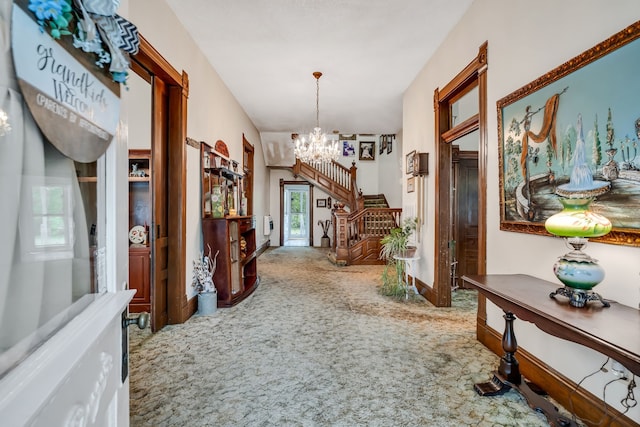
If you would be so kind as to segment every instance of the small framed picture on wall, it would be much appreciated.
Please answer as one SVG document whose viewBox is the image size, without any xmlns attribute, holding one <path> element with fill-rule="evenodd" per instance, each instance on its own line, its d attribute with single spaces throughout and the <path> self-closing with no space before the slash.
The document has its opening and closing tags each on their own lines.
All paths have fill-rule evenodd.
<svg viewBox="0 0 640 427">
<path fill-rule="evenodd" d="M 342 140 L 343 152 L 343 156 L 346 157 L 355 157 L 355 149 L 354 142 L 348 140 L 344 140 L 343 142 Z"/>
<path fill-rule="evenodd" d="M 327 199 L 321 198 L 323 199 L 317 199 L 316 202 L 316 207 L 321 208 L 326 208 L 327 206 Z"/>
<path fill-rule="evenodd" d="M 375 160 L 375 141 L 360 141 L 359 146 L 359 160 Z"/>
<path fill-rule="evenodd" d="M 406 174 L 413 174 L 414 172 L 414 159 L 416 152 L 414 149 L 413 151 L 407 154 L 406 157 Z"/>
<path fill-rule="evenodd" d="M 409 177 L 411 178 L 407 178 L 407 193 L 411 193 L 415 191 L 415 178 L 413 177 Z"/>
</svg>

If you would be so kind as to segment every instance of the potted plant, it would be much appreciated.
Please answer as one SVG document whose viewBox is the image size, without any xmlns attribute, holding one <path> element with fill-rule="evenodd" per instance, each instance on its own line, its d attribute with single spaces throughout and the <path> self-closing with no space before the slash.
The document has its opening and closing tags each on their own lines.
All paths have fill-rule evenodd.
<svg viewBox="0 0 640 427">
<path fill-rule="evenodd" d="M 211 249 L 209 246 L 209 254 L 205 256 L 203 251 L 198 260 L 193 260 L 193 274 L 192 285 L 198 294 L 198 314 L 202 315 L 206 315 L 214 313 L 217 307 L 217 291 L 213 281 L 213 277 L 216 267 L 217 257 L 220 251 L 217 251 L 213 259 L 211 257 Z"/>
<path fill-rule="evenodd" d="M 398 278 L 403 277 L 404 262 L 400 262 L 394 258 L 394 256 L 409 257 L 413 256 L 417 248 L 409 245 L 410 237 L 417 228 L 417 217 L 408 217 L 402 222 L 402 226 L 391 229 L 390 233 L 381 239 L 381 243 L 380 258 L 386 260 L 386 265 L 382 275 L 383 285 L 380 292 L 384 295 L 401 297 L 406 295 L 406 291 L 405 284 L 401 282 Z"/>
<path fill-rule="evenodd" d="M 328 219 L 324 221 L 320 220 L 319 219 L 318 223 L 321 227 L 323 232 L 323 235 L 321 239 L 321 247 L 326 248 L 330 247 L 330 239 L 328 235 L 328 231 L 331 224 L 331 220 Z"/>
</svg>

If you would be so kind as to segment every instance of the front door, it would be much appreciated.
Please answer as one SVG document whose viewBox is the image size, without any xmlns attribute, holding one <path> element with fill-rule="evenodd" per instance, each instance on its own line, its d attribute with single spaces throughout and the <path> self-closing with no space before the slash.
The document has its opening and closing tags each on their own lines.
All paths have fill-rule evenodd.
<svg viewBox="0 0 640 427">
<path fill-rule="evenodd" d="M 126 290 L 128 253 L 128 223 L 126 202 L 127 166 L 126 126 L 123 122 L 98 160 L 85 152 L 92 147 L 90 137 L 70 137 L 75 124 L 91 125 L 91 120 L 104 118 L 102 108 L 93 108 L 93 102 L 105 101 L 100 106 L 111 112 L 117 121 L 118 108 L 108 89 L 102 90 L 96 76 L 71 55 L 62 54 L 48 33 L 40 30 L 25 1 L 1 1 L 0 18 L 3 36 L 0 41 L 0 211 L 0 406 L 1 425 L 9 426 L 106 426 L 121 427 L 129 425 L 129 381 L 127 373 L 128 340 L 122 326 L 133 291 Z M 35 89 L 35 96 L 56 114 L 46 118 L 58 136 L 67 136 L 65 148 L 73 147 L 76 163 L 41 132 L 25 102 L 33 85 L 19 87 L 14 60 L 20 55 L 22 70 L 37 69 L 28 53 L 11 48 L 15 34 L 55 54 L 55 66 L 70 76 L 80 76 L 92 95 L 84 96 L 84 91 L 73 92 L 73 102 L 46 86 Z M 110 134 L 95 126 L 101 136 Z M 84 102 L 87 109 L 75 108 Z"/>
<path fill-rule="evenodd" d="M 126 289 L 127 241 L 119 236 L 127 236 L 128 221 L 126 208 L 122 210 L 116 201 L 127 197 L 118 196 L 116 188 L 127 188 L 127 143 L 114 142 L 96 163 L 75 163 L 53 148 L 36 127 L 29 111 L 22 104 L 11 101 L 20 97 L 16 88 L 9 88 L 0 81 L 0 111 L 6 113 L 12 127 L 0 135 L 0 197 L 6 208 L 0 209 L 0 221 L 5 226 L 0 244 L 0 402 L 1 424 L 9 426 L 128 426 L 129 381 L 127 371 L 128 340 L 121 323 L 134 292 Z M 1 56 L 0 69 L 5 69 Z"/>
<path fill-rule="evenodd" d="M 285 246 L 309 246 L 310 227 L 309 220 L 310 222 L 309 209 L 310 205 L 309 198 L 309 186 L 300 186 L 292 185 L 285 187 L 285 201 L 284 224 Z"/>
</svg>

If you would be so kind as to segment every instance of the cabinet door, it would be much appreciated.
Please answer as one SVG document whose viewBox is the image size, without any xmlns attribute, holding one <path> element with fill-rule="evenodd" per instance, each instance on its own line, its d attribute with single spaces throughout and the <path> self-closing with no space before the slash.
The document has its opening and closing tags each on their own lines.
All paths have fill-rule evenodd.
<svg viewBox="0 0 640 427">
<path fill-rule="evenodd" d="M 149 248 L 130 248 L 129 257 L 129 288 L 137 290 L 130 304 L 130 312 L 150 311 L 150 253 Z"/>
</svg>

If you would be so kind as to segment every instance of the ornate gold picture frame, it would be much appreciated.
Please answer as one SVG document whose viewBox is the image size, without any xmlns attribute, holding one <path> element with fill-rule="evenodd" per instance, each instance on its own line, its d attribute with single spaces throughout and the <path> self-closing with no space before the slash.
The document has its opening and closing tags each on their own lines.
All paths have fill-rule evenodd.
<svg viewBox="0 0 640 427">
<path fill-rule="evenodd" d="M 501 230 L 547 235 L 544 225 L 545 219 L 563 209 L 556 193 L 557 187 L 570 181 L 577 153 L 582 153 L 584 164 L 588 165 L 590 180 L 603 184 L 608 189 L 597 196 L 591 206 L 593 210 L 609 218 L 614 226 L 613 232 L 596 240 L 616 244 L 640 246 L 640 112 L 640 80 L 637 76 L 640 53 L 640 20 L 613 36 L 501 99 L 497 103 L 499 144 L 500 226 Z"/>
</svg>

